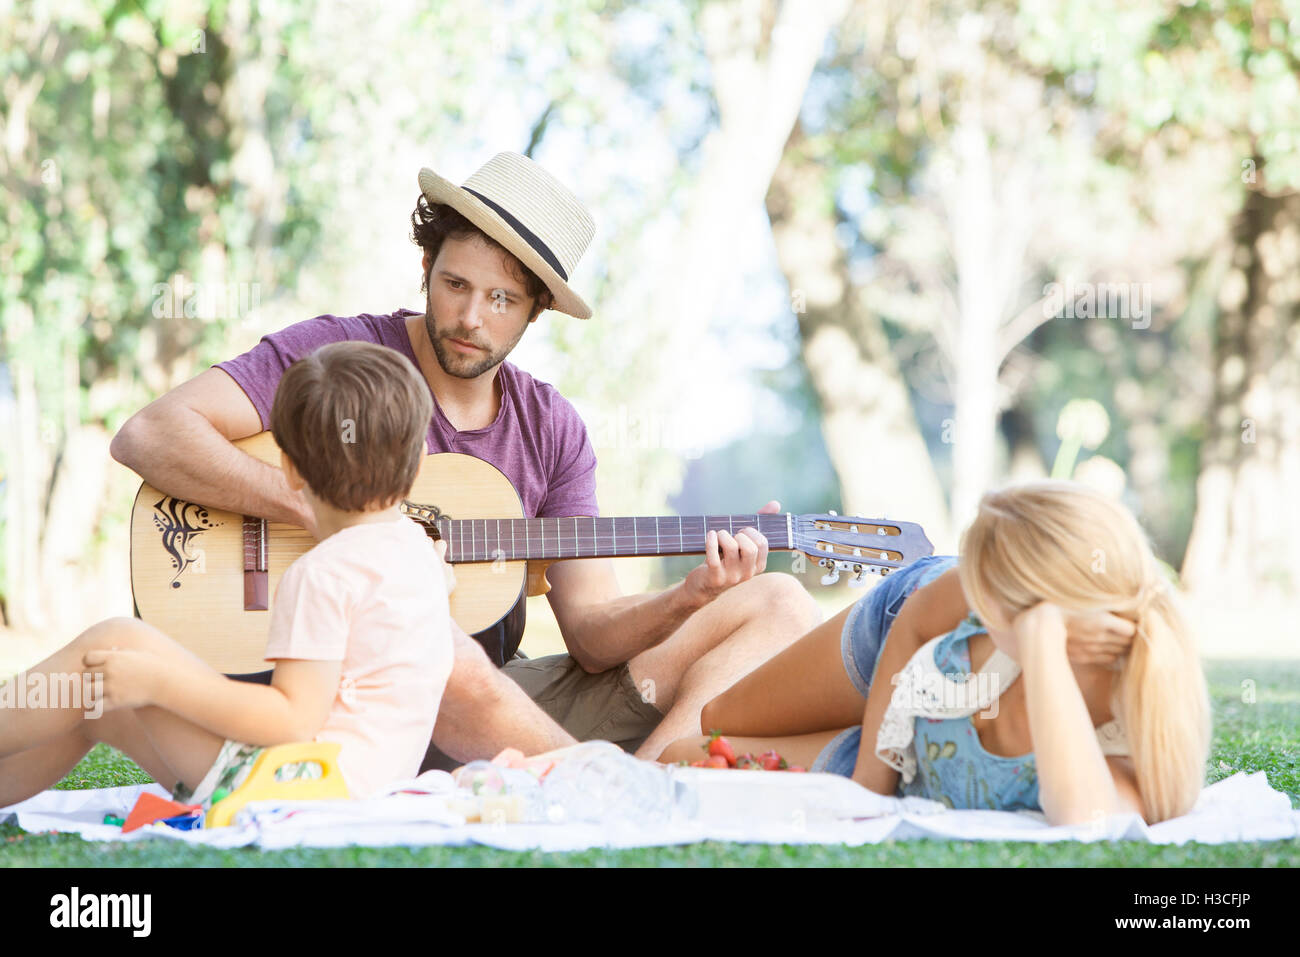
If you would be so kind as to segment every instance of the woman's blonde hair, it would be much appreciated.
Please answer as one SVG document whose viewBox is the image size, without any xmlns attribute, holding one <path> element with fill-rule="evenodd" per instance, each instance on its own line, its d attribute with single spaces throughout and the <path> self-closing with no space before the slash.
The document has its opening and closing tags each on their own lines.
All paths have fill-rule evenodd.
<svg viewBox="0 0 1300 957">
<path fill-rule="evenodd" d="M 1146 817 L 1151 823 L 1188 813 L 1202 789 L 1210 736 L 1210 713 L 1206 685 L 1193 635 L 1175 592 L 1166 579 L 1138 522 L 1126 508 L 1086 486 L 1066 481 L 1038 481 L 987 493 L 981 500 L 978 514 L 961 538 L 959 572 L 962 586 L 977 616 L 988 621 L 1009 613 L 1012 617 L 1044 600 L 1071 612 L 1107 611 L 1135 622 L 1136 634 L 1129 653 L 1123 658 L 1114 709 L 1127 738 Z"/>
</svg>

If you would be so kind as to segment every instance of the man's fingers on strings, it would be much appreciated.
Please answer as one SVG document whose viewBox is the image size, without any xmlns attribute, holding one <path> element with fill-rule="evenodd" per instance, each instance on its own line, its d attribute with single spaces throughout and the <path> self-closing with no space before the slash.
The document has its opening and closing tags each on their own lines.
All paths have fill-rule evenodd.
<svg viewBox="0 0 1300 957">
<path fill-rule="evenodd" d="M 744 529 L 736 538 L 741 565 L 740 570 L 743 578 L 753 575 L 757 567 L 759 547 L 748 529 Z"/>
<path fill-rule="evenodd" d="M 753 567 L 754 574 L 764 572 L 769 551 L 767 539 L 757 530 L 747 527 L 740 533 L 755 544 L 755 555 Z"/>
<path fill-rule="evenodd" d="M 735 538 L 728 532 L 724 530 L 719 530 L 718 535 L 719 544 L 723 554 L 724 563 L 733 567 L 739 556 L 739 546 Z"/>
<path fill-rule="evenodd" d="M 706 535 L 705 557 L 707 566 L 712 570 L 716 571 L 720 569 L 722 565 L 720 553 L 720 545 L 718 532 L 714 530 L 709 530 Z"/>
</svg>

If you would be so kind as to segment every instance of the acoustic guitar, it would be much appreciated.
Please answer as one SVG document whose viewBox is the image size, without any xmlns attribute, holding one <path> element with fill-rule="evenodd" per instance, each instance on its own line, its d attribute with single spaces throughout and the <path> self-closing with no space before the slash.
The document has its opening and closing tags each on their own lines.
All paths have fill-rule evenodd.
<svg viewBox="0 0 1300 957">
<path fill-rule="evenodd" d="M 525 518 L 519 496 L 508 479 L 491 464 L 462 453 L 437 453 L 426 457 L 402 511 L 447 545 L 446 559 L 455 565 L 456 587 L 451 596 L 451 615 L 468 634 L 484 631 L 506 618 L 525 596 L 546 592 L 545 567 L 556 561 L 598 557 L 703 554 L 708 530 L 755 528 L 767 539 L 770 551 L 799 551 L 828 570 L 822 582 L 829 585 L 845 570 L 860 583 L 869 571 L 885 574 L 933 551 L 931 543 L 916 523 L 833 515 L 751 514 L 712 516 Z M 135 498 L 131 520 L 131 579 L 137 613 L 225 674 L 263 672 L 271 600 L 283 570 L 316 543 L 303 528 L 217 510 L 166 495 L 144 482 Z M 234 443 L 245 452 L 278 468 L 280 452 L 269 431 Z"/>
</svg>

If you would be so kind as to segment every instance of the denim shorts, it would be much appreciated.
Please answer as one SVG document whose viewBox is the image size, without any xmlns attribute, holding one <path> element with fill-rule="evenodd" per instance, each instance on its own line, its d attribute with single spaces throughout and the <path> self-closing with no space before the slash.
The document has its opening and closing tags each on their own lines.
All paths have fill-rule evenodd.
<svg viewBox="0 0 1300 957">
<path fill-rule="evenodd" d="M 845 622 L 841 637 L 842 660 L 848 677 L 865 700 L 868 695 L 880 653 L 889 630 L 908 597 L 920 587 L 957 565 L 956 556 L 925 556 L 890 574 L 853 606 Z M 860 726 L 842 731 L 824 748 L 810 769 L 851 776 L 855 765 L 861 734 Z"/>
</svg>

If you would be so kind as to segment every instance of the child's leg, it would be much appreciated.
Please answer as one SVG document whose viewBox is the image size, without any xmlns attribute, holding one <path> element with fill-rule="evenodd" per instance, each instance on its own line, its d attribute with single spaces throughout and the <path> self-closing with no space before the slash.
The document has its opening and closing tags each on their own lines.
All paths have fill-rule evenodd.
<svg viewBox="0 0 1300 957">
<path fill-rule="evenodd" d="M 772 736 L 806 735 L 861 723 L 865 701 L 848 677 L 841 655 L 841 636 L 850 606 L 747 675 L 722 694 L 704 706 L 701 716 L 701 730 L 706 731 L 719 730 L 729 735 Z"/>
<path fill-rule="evenodd" d="M 834 729 L 799 735 L 775 737 L 742 737 L 727 735 L 727 739 L 738 757 L 748 752 L 756 757 L 769 750 L 774 750 L 790 764 L 808 768 L 826 746 L 842 729 Z M 710 739 L 706 735 L 681 739 L 666 747 L 659 759 L 661 763 L 693 762 L 705 758 L 707 754 L 705 747 Z"/>
<path fill-rule="evenodd" d="M 8 806 L 30 798 L 62 780 L 97 742 L 107 743 L 128 755 L 158 783 L 172 791 L 180 780 L 193 790 L 214 762 L 224 740 L 176 716 L 156 708 L 116 710 L 85 721 L 64 735 L 0 759 L 0 807 Z"/>
<path fill-rule="evenodd" d="M 18 803 L 36 795 L 62 780 L 85 756 L 92 744 L 74 731 L 63 737 L 0 759 L 0 808 Z"/>
<path fill-rule="evenodd" d="M 178 780 L 193 788 L 199 783 L 215 760 L 224 739 L 177 716 L 153 707 L 102 713 L 102 703 L 81 701 L 78 706 L 0 709 L 0 755 L 6 775 L 5 793 L 37 792 L 60 779 L 49 777 L 62 769 L 64 775 L 95 741 L 102 741 L 121 749 L 166 787 L 173 788 Z M 26 676 L 41 675 L 47 684 L 64 676 L 85 674 L 82 658 L 88 651 L 115 648 L 139 650 L 191 666 L 200 660 L 152 626 L 135 619 L 118 618 L 102 622 L 88 629 L 72 642 L 26 672 Z M 7 758 L 22 754 L 21 759 L 11 763 Z"/>
<path fill-rule="evenodd" d="M 75 684 L 84 689 L 83 675 L 87 672 L 81 660 L 91 650 L 118 648 L 146 651 L 165 659 L 192 663 L 200 660 L 156 628 L 136 619 L 116 617 L 92 626 L 67 645 L 24 673 L 28 682 L 35 680 L 47 687 L 62 686 L 75 677 Z M 99 702 L 83 700 L 57 702 L 47 700 L 42 707 L 20 707 L 0 709 L 0 757 L 5 757 L 54 739 L 62 738 L 85 723 L 92 724 L 99 719 Z"/>
</svg>

